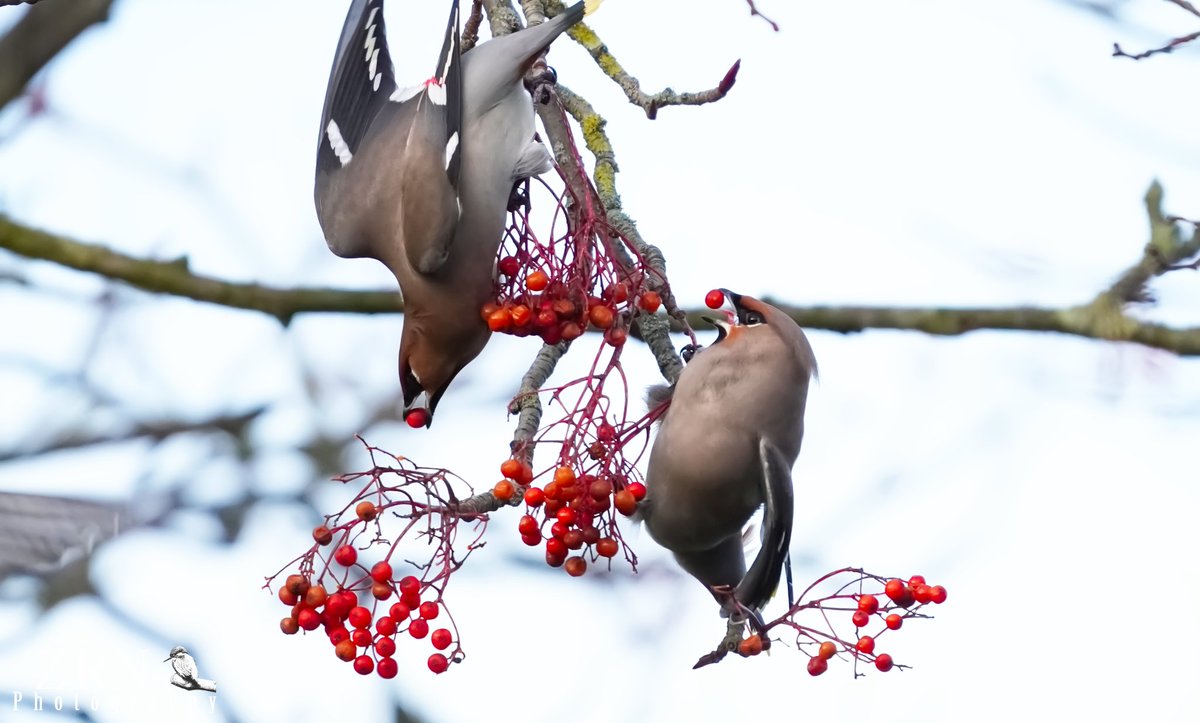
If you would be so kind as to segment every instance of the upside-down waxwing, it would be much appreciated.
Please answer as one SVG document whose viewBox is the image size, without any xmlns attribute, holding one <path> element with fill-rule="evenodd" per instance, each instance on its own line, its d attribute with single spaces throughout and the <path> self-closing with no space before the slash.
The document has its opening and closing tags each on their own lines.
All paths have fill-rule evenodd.
<svg viewBox="0 0 1200 723">
<path fill-rule="evenodd" d="M 417 418 L 428 426 L 438 402 L 455 375 L 481 352 L 491 334 L 479 311 L 492 293 L 494 264 L 514 183 L 552 168 L 550 152 L 536 140 L 532 99 L 522 83 L 525 73 L 555 38 L 598 6 L 601 0 L 579 2 L 545 23 L 513 34 L 492 39 L 461 55 L 459 43 L 459 1 L 454 0 L 434 76 L 412 88 L 400 88 L 395 80 L 384 31 L 383 0 L 353 0 L 347 15 L 330 77 L 320 129 L 315 190 L 318 217 L 331 251 L 342 257 L 375 257 L 394 273 L 406 304 L 398 367 L 406 412 L 424 410 Z"/>
<path fill-rule="evenodd" d="M 718 327 L 718 338 L 711 346 L 695 351 L 673 387 L 656 387 L 650 391 L 652 407 L 670 398 L 651 451 L 646 480 L 647 491 L 641 514 L 649 534 L 661 545 L 673 552 L 680 566 L 712 591 L 732 620 L 745 620 L 744 609 L 757 616 L 775 591 L 790 541 L 793 511 L 791 468 L 800 452 L 807 388 L 817 369 L 813 351 L 801 328 L 782 311 L 757 299 L 722 290 L 736 309 L 720 318 L 705 317 Z M 743 531 L 759 506 L 765 506 L 761 550 L 748 571 L 743 551 Z M 732 596 L 712 590 L 724 586 L 732 591 Z"/>
</svg>

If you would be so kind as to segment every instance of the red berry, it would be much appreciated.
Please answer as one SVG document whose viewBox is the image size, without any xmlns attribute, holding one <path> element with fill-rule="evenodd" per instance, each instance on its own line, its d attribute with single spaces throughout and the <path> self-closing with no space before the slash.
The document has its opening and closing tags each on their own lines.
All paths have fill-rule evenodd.
<svg viewBox="0 0 1200 723">
<path fill-rule="evenodd" d="M 523 536 L 531 536 L 540 533 L 540 527 L 536 519 L 531 515 L 525 515 L 520 518 L 518 525 L 518 532 Z"/>
<path fill-rule="evenodd" d="M 637 502 L 635 497 L 629 489 L 625 489 L 616 493 L 614 497 L 614 505 L 621 514 L 628 516 L 633 515 L 637 508 Z"/>
<path fill-rule="evenodd" d="M 940 604 L 944 602 L 947 598 L 947 591 L 945 587 L 940 585 L 936 585 L 931 588 L 931 593 L 930 598 L 933 603 Z"/>
<path fill-rule="evenodd" d="M 527 489 L 524 496 L 525 503 L 531 507 L 538 507 L 542 505 L 546 498 L 544 491 L 540 488 L 532 487 Z"/>
<path fill-rule="evenodd" d="M 855 647 L 860 652 L 867 654 L 869 654 L 873 652 L 875 645 L 875 641 L 873 637 L 869 636 L 862 636 L 857 642 Z"/>
<path fill-rule="evenodd" d="M 607 330 L 604 336 L 607 343 L 616 348 L 622 347 L 627 342 L 628 334 L 623 328 L 612 328 Z"/>
<path fill-rule="evenodd" d="M 905 583 L 898 579 L 894 578 L 887 581 L 885 585 L 885 595 L 894 602 L 896 602 L 903 597 L 904 592 L 907 588 Z"/>
<path fill-rule="evenodd" d="M 640 501 L 646 496 L 646 488 L 644 484 L 640 482 L 633 482 L 628 484 L 626 488 L 633 496 L 635 500 Z"/>
<path fill-rule="evenodd" d="M 546 547 L 547 555 L 557 557 L 565 557 L 567 550 L 565 543 L 560 539 L 556 537 L 547 540 Z"/>
<path fill-rule="evenodd" d="M 661 297 L 657 292 L 651 291 L 647 291 L 639 298 L 639 306 L 648 313 L 655 313 L 661 305 Z"/>
<path fill-rule="evenodd" d="M 705 297 L 705 303 L 708 308 L 713 309 L 719 309 L 725 302 L 724 294 L 720 289 L 715 289 L 708 292 Z"/>
<path fill-rule="evenodd" d="M 875 658 L 875 667 L 881 672 L 887 672 L 893 667 L 894 663 L 892 656 L 887 653 L 883 653 Z"/>
<path fill-rule="evenodd" d="M 380 638 L 375 642 L 374 647 L 375 652 L 381 657 L 391 657 L 394 653 L 396 649 L 396 644 L 393 638 L 384 636 Z"/>
<path fill-rule="evenodd" d="M 544 559 L 548 566 L 557 568 L 563 565 L 565 560 L 565 555 L 560 555 L 552 554 L 548 548 Z"/>
<path fill-rule="evenodd" d="M 573 529 L 566 531 L 562 538 L 565 545 L 571 550 L 577 550 L 581 548 L 584 542 L 584 537 L 583 532 L 577 529 Z"/>
<path fill-rule="evenodd" d="M 332 532 L 324 525 L 320 525 L 315 527 L 312 533 L 314 541 L 323 546 L 329 544 L 332 540 Z"/>
<path fill-rule="evenodd" d="M 868 614 L 868 615 L 873 614 L 879 609 L 878 600 L 874 595 L 868 594 L 860 595 L 858 599 L 858 609 Z"/>
<path fill-rule="evenodd" d="M 374 662 L 368 655 L 360 655 L 354 659 L 353 666 L 355 671 L 362 675 L 370 675 L 374 670 Z"/>
<path fill-rule="evenodd" d="M 818 656 L 821 660 L 829 660 L 837 653 L 837 646 L 831 641 L 823 641 L 819 647 Z"/>
<path fill-rule="evenodd" d="M 603 295 L 605 299 L 609 299 L 616 304 L 620 304 L 624 302 L 628 299 L 628 286 L 623 282 L 617 282 L 605 288 Z"/>
<path fill-rule="evenodd" d="M 345 640 L 351 640 L 351 635 L 344 625 L 339 625 L 328 630 L 328 636 L 331 644 L 336 646 L 336 645 Z"/>
<path fill-rule="evenodd" d="M 297 616 L 297 622 L 300 627 L 307 631 L 313 631 L 321 625 L 321 616 L 314 610 L 306 608 L 300 611 Z"/>
<path fill-rule="evenodd" d="M 428 623 L 425 619 L 417 618 L 410 623 L 408 630 L 409 634 L 415 639 L 422 639 L 429 633 L 429 627 Z"/>
<path fill-rule="evenodd" d="M 388 614 L 377 619 L 375 625 L 376 630 L 379 635 L 388 636 L 394 635 L 397 630 L 397 621 Z"/>
<path fill-rule="evenodd" d="M 281 631 L 286 635 L 293 635 L 297 633 L 299 629 L 299 625 L 297 619 L 289 616 L 281 619 L 280 626 Z"/>
<path fill-rule="evenodd" d="M 441 628 L 433 631 L 430 639 L 433 646 L 439 650 L 445 650 L 452 642 L 452 633 L 447 629 Z"/>
<path fill-rule="evenodd" d="M 356 514 L 358 518 L 364 521 L 374 520 L 377 515 L 377 508 L 371 501 L 361 501 L 356 506 Z"/>
<path fill-rule="evenodd" d="M 400 580 L 398 587 L 402 595 L 403 594 L 411 594 L 420 592 L 420 582 L 416 577 L 409 575 Z"/>
<path fill-rule="evenodd" d="M 411 613 L 410 609 L 403 602 L 397 602 L 390 607 L 389 616 L 398 623 L 406 621 Z"/>
<path fill-rule="evenodd" d="M 350 632 L 350 641 L 356 646 L 362 648 L 370 646 L 373 639 L 373 635 L 369 630 L 363 629 L 356 629 Z"/>
<path fill-rule="evenodd" d="M 436 602 L 428 601 L 420 604 L 419 612 L 421 617 L 426 620 L 431 620 L 437 618 L 439 613 L 439 607 Z"/>
<path fill-rule="evenodd" d="M 338 658 L 346 662 L 354 660 L 357 656 L 357 650 L 355 644 L 349 640 L 345 640 L 338 643 L 335 647 L 335 653 Z"/>
<path fill-rule="evenodd" d="M 348 620 L 353 627 L 361 629 L 366 628 L 370 625 L 372 618 L 372 614 L 366 607 L 358 606 L 350 610 Z"/>
<path fill-rule="evenodd" d="M 430 655 L 428 662 L 428 667 L 433 673 L 438 674 L 445 672 L 448 668 L 448 662 L 446 657 L 440 653 L 435 653 Z"/>
<path fill-rule="evenodd" d="M 401 602 L 411 610 L 416 610 L 421 604 L 420 594 L 417 592 L 406 592 L 401 594 Z"/>
<path fill-rule="evenodd" d="M 335 560 L 340 564 L 346 567 L 354 565 L 357 560 L 357 552 L 355 548 L 349 545 L 343 545 L 337 549 L 334 555 Z"/>
<path fill-rule="evenodd" d="M 377 667 L 377 672 L 380 677 L 386 679 L 390 679 L 395 677 L 398 671 L 398 665 L 394 658 L 386 657 L 379 660 Z"/>
<path fill-rule="evenodd" d="M 885 620 L 885 623 L 888 629 L 893 630 L 897 630 L 901 628 L 904 619 L 899 615 L 894 613 L 888 615 Z"/>
<path fill-rule="evenodd" d="M 567 533 L 569 529 L 568 525 L 560 521 L 555 521 L 551 527 L 551 535 L 556 538 L 563 539 Z M 563 509 L 569 509 L 568 507 Z"/>
<path fill-rule="evenodd" d="M 412 428 L 416 429 L 428 426 L 429 421 L 431 416 L 428 410 L 423 408 L 418 407 L 413 409 L 408 412 L 405 418 L 406 423 Z"/>
<path fill-rule="evenodd" d="M 573 469 L 568 466 L 561 466 L 555 469 L 553 477 L 554 482 L 560 487 L 568 486 L 574 483 L 576 479 L 576 475 Z"/>
<path fill-rule="evenodd" d="M 556 514 L 557 520 L 568 526 L 572 525 L 576 520 L 576 513 L 574 509 L 568 507 L 560 509 Z"/>
<path fill-rule="evenodd" d="M 928 603 L 932 601 L 933 594 L 932 587 L 922 584 L 917 586 L 913 592 L 916 601 L 922 604 Z"/>
<path fill-rule="evenodd" d="M 387 582 L 392 579 L 393 571 L 391 565 L 385 561 L 380 561 L 373 566 L 370 573 L 371 578 L 377 582 Z"/>
<path fill-rule="evenodd" d="M 914 575 L 909 578 L 908 583 L 909 588 L 915 592 L 916 588 L 927 583 L 925 579 L 922 575 Z"/>
<path fill-rule="evenodd" d="M 499 271 L 504 275 L 510 277 L 515 277 L 520 268 L 520 262 L 516 257 L 510 256 L 505 256 L 499 260 L 497 266 Z"/>
<path fill-rule="evenodd" d="M 596 544 L 596 551 L 601 557 L 612 558 L 618 553 L 619 549 L 617 541 L 612 538 L 607 537 L 599 540 Z"/>
<path fill-rule="evenodd" d="M 852 618 L 852 622 L 855 627 L 865 627 L 869 622 L 869 615 L 861 610 L 853 612 Z"/>
<path fill-rule="evenodd" d="M 809 674 L 815 677 L 824 673 L 828 668 L 828 664 L 825 659 L 818 657 L 813 657 L 808 661 L 807 668 Z"/>
<path fill-rule="evenodd" d="M 583 333 L 583 329 L 574 321 L 563 322 L 560 328 L 560 335 L 563 341 L 571 341 L 580 337 Z"/>
<path fill-rule="evenodd" d="M 565 561 L 565 568 L 568 574 L 573 577 L 578 577 L 585 574 L 587 567 L 586 561 L 581 556 L 572 556 Z"/>
<path fill-rule="evenodd" d="M 522 535 L 521 537 L 522 541 L 528 546 L 535 547 L 541 544 L 543 539 L 539 531 L 529 535 Z"/>
</svg>

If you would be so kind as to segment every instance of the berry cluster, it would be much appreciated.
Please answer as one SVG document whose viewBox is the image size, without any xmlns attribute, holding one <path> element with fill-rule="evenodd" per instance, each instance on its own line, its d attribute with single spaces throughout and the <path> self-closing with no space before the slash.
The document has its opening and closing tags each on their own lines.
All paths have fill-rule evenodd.
<svg viewBox="0 0 1200 723">
<path fill-rule="evenodd" d="M 362 605 L 355 590 L 343 588 L 329 594 L 324 586 L 300 574 L 290 574 L 277 594 L 281 602 L 292 607 L 291 614 L 280 621 L 282 633 L 293 635 L 300 630 L 313 631 L 322 626 L 339 660 L 353 663 L 354 670 L 363 676 L 376 672 L 384 679 L 396 677 L 398 666 L 393 656 L 397 650 L 396 637 L 406 634 L 416 640 L 427 638 L 437 651 L 428 656 L 427 666 L 435 673 L 445 673 L 452 659 L 443 653 L 454 641 L 454 634 L 447 628 L 430 629 L 430 622 L 439 617 L 441 606 L 436 600 L 422 600 L 422 584 L 416 577 L 406 576 L 395 582 L 391 565 L 381 560 L 370 569 L 372 609 Z M 335 551 L 335 560 L 347 567 L 356 565 L 357 549 L 344 544 Z M 392 597 L 397 591 L 399 600 L 377 616 L 377 605 Z M 322 526 L 314 530 L 314 536 L 324 536 L 330 531 Z"/>
<path fill-rule="evenodd" d="M 612 509 L 626 516 L 633 515 L 646 492 L 645 486 L 640 482 L 589 473 L 578 477 L 571 466 L 560 466 L 554 469 L 550 480 L 542 486 L 529 486 L 534 480 L 530 466 L 517 459 L 509 459 L 502 463 L 500 469 L 505 478 L 493 488 L 493 494 L 503 501 L 512 497 L 518 484 L 525 488 L 523 499 L 528 512 L 519 519 L 517 528 L 523 542 L 533 548 L 545 544 L 545 560 L 550 567 L 563 567 L 570 576 L 578 577 L 586 573 L 589 560 L 612 559 L 619 553 L 622 544 Z"/>
<path fill-rule="evenodd" d="M 840 638 L 832 631 L 822 636 L 828 638 L 818 643 L 816 654 L 811 656 L 806 667 L 811 676 L 818 676 L 826 672 L 830 660 L 841 652 L 849 653 L 856 663 L 863 661 L 874 665 L 879 672 L 886 672 L 898 666 L 890 653 L 876 653 L 876 642 L 885 632 L 900 630 L 906 619 L 928 617 L 918 611 L 927 603 L 942 604 L 947 598 L 947 590 L 941 585 L 929 586 L 922 575 L 914 575 L 906 581 L 896 578 L 888 579 L 862 573 L 857 582 L 861 590 L 855 594 L 845 594 L 843 590 L 836 594 L 812 603 L 797 605 L 781 621 L 807 634 L 808 640 L 815 643 L 821 635 L 812 630 L 798 626 L 794 622 L 795 613 L 801 609 L 819 608 L 827 614 L 836 610 L 845 611 L 839 604 L 849 598 L 855 604 L 850 617 L 855 633 L 851 639 Z M 865 581 L 882 586 L 874 592 L 861 591 Z M 882 624 L 874 633 L 866 631 L 874 620 Z M 861 572 L 856 570 L 844 570 L 839 572 Z"/>
<path fill-rule="evenodd" d="M 522 336 L 535 335 L 548 344 L 574 340 L 590 327 L 603 332 L 606 343 L 619 348 L 626 342 L 631 321 L 637 313 L 655 313 L 663 303 L 659 293 L 650 288 L 650 278 L 658 278 L 638 257 L 632 246 L 619 235 L 610 231 L 592 203 L 567 202 L 568 191 L 557 195 L 539 178 L 536 189 L 548 191 L 555 211 L 548 241 L 540 240 L 531 224 L 529 203 L 512 211 L 510 224 L 496 264 L 497 275 L 493 298 L 482 307 L 481 316 L 492 331 Z M 562 221 L 570 214 L 571 223 Z M 620 245 L 619 251 L 610 245 Z"/>
<path fill-rule="evenodd" d="M 457 498 L 451 491 L 446 470 L 417 467 L 404 458 L 390 457 L 398 466 L 375 466 L 371 471 L 338 477 L 344 484 L 367 478 L 369 482 L 345 508 L 312 531 L 313 546 L 287 567 L 299 562 L 299 572 L 288 575 L 276 595 L 292 611 L 280 621 L 280 630 L 289 635 L 323 629 L 338 658 L 351 663 L 359 674 L 393 678 L 399 669 L 393 656 L 403 635 L 419 641 L 427 638 L 434 649 L 426 660 L 430 670 L 439 674 L 464 657 L 456 627 L 443 598 L 446 583 L 478 543 L 486 526 L 486 517 L 471 516 L 478 534 L 462 554 L 454 549 L 459 525 L 467 520 L 454 509 Z M 430 556 L 427 564 L 417 566 L 420 575 L 397 575 L 389 559 L 401 559 L 401 545 L 418 520 L 422 526 L 415 534 L 422 538 L 415 546 Z M 378 542 L 389 547 L 384 559 L 373 562 L 360 560 L 360 549 L 354 542 L 366 533 L 366 551 Z M 380 525 L 387 515 L 410 520 L 399 537 L 383 536 Z M 368 446 L 373 463 L 382 451 Z M 436 620 L 446 624 L 433 629 Z M 268 586 L 282 571 L 267 580 Z"/>
</svg>

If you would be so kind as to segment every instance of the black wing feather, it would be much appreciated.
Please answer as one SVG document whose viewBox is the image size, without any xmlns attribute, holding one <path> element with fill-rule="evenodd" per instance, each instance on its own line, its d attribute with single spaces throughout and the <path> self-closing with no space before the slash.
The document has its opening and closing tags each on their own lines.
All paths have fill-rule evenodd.
<svg viewBox="0 0 1200 723">
<path fill-rule="evenodd" d="M 452 185 L 457 189 L 459 172 L 461 161 L 461 150 L 457 142 L 461 139 L 462 111 L 462 90 L 459 0 L 454 0 L 447 26 L 444 40 L 435 77 L 441 80 L 446 91 L 445 122 L 447 140 L 453 139 L 455 146 L 447 159 L 447 173 Z"/>
<path fill-rule="evenodd" d="M 392 62 L 388 51 L 383 13 L 383 0 L 354 0 L 348 11 L 330 75 L 321 122 L 318 153 L 318 171 L 333 171 L 343 165 L 330 140 L 330 121 L 335 122 L 340 136 L 351 154 L 357 154 L 361 142 L 375 117 L 387 103 L 396 86 Z"/>
</svg>

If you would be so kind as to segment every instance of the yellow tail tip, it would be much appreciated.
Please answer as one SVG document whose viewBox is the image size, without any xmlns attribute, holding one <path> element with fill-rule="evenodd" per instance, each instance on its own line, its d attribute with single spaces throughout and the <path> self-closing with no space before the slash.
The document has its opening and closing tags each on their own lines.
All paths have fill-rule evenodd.
<svg viewBox="0 0 1200 723">
<path fill-rule="evenodd" d="M 597 10 L 603 1 L 604 0 L 585 0 L 584 5 L 584 12 L 585 16 L 591 14 Z"/>
</svg>

